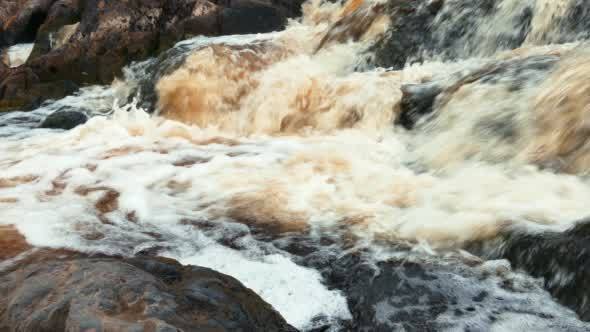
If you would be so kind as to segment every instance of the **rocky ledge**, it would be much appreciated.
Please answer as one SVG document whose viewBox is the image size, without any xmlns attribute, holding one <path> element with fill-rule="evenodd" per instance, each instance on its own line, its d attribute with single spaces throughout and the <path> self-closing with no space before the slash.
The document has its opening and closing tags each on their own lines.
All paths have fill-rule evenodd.
<svg viewBox="0 0 590 332">
<path fill-rule="evenodd" d="M 81 85 L 94 84 L 107 84 L 120 74 L 123 67 L 131 62 L 147 58 L 167 49 L 178 41 L 197 35 L 215 36 L 219 35 L 269 32 L 282 29 L 289 18 L 300 14 L 302 0 L 289 1 L 275 0 L 113 0 L 7 0 L 0 4 L 0 49 L 19 43 L 35 42 L 32 54 L 24 65 L 12 69 L 0 63 L 0 111 L 34 106 L 44 99 L 62 97 L 73 92 Z"/>
<path fill-rule="evenodd" d="M 296 331 L 283 317 L 257 295 L 234 278 L 206 268 L 191 266 L 183 266 L 174 260 L 150 257 L 128 258 L 104 257 L 93 257 L 65 251 L 38 250 L 17 261 L 4 261 L 0 267 L 0 331 L 156 331 L 160 332 L 181 331 Z"/>
</svg>

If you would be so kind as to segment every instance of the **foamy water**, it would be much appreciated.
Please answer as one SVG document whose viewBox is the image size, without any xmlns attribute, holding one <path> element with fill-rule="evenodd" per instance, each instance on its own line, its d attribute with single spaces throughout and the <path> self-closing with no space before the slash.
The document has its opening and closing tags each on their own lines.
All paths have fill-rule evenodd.
<svg viewBox="0 0 590 332">
<path fill-rule="evenodd" d="M 4 59 L 5 63 L 10 67 L 17 67 L 25 63 L 31 53 L 33 49 L 34 45 L 33 43 L 29 43 L 25 44 L 21 44 L 15 45 L 10 47 L 5 50 Z"/>
<path fill-rule="evenodd" d="M 238 250 L 221 246 L 220 241 L 252 229 L 275 238 L 296 234 L 318 239 L 325 234 L 342 234 L 339 240 L 354 248 L 406 242 L 430 247 L 459 249 L 468 242 L 492 239 L 505 229 L 518 228 L 534 232 L 545 229 L 565 230 L 587 215 L 590 185 L 584 176 L 587 145 L 579 146 L 586 106 L 578 107 L 573 100 L 585 103 L 586 88 L 579 88 L 588 68 L 578 44 L 534 47 L 453 62 L 431 61 L 394 72 L 380 68 L 358 71 L 364 50 L 387 28 L 388 18 L 361 1 L 351 1 L 345 6 L 311 1 L 305 8 L 305 17 L 282 32 L 265 35 L 197 38 L 176 45 L 191 50 L 183 64 L 156 83 L 158 115 L 149 115 L 135 105 L 122 102 L 142 72 L 128 72 L 128 82 L 116 82 L 110 87 L 94 87 L 35 111 L 42 116 L 61 107 L 82 107 L 86 112 L 109 115 L 93 117 L 87 124 L 67 132 L 40 130 L 21 132 L 32 125 L 15 124 L 0 128 L 0 135 L 11 136 L 0 143 L 0 224 L 15 226 L 31 245 L 128 255 L 155 248 L 183 263 L 203 265 L 234 276 L 274 306 L 296 327 L 308 329 L 313 318 L 322 315 L 332 319 L 350 318 L 345 299 L 339 291 L 325 289 L 319 272 L 296 265 L 286 253 L 264 253 L 252 238 Z M 436 104 L 435 119 L 411 132 L 393 125 L 400 113 L 401 85 L 433 81 L 451 87 L 458 75 L 498 61 L 558 53 L 563 57 L 546 83 L 523 85 L 518 93 L 508 91 L 501 81 L 497 86 L 469 81 L 445 102 Z M 494 133 L 483 135 L 478 126 L 501 121 L 514 125 L 516 140 L 506 141 Z M 543 163 L 567 157 L 575 164 L 568 169 L 542 169 Z M 335 29 L 352 13 L 364 20 L 350 29 Z M 551 120 L 563 113 L 572 115 L 560 123 Z M 205 230 L 210 224 L 218 226 L 216 236 Z M 537 18 L 536 27 L 546 24 L 546 18 Z M 566 94 L 572 103 L 561 101 Z"/>
</svg>

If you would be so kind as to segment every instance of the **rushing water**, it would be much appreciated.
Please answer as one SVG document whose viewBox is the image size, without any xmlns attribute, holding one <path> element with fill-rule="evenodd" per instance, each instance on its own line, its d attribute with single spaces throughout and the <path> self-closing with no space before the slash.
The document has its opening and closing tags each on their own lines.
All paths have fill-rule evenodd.
<svg viewBox="0 0 590 332">
<path fill-rule="evenodd" d="M 107 87 L 90 87 L 73 96 L 47 104 L 32 113 L 12 113 L 0 117 L 0 208 L 0 223 L 16 227 L 32 245 L 128 255 L 155 249 L 184 263 L 208 266 L 236 277 L 276 307 L 292 325 L 306 329 L 318 314 L 337 320 L 351 317 L 343 293 L 323 287 L 320 272 L 295 264 L 286 252 L 270 249 L 255 237 L 242 235 L 253 229 L 269 238 L 288 240 L 293 234 L 317 240 L 328 234 L 349 248 L 371 248 L 385 256 L 391 243 L 405 242 L 429 250 L 460 249 L 470 242 L 490 240 L 506 229 L 563 231 L 587 215 L 590 186 L 584 175 L 588 162 L 585 119 L 589 103 L 587 79 L 590 67 L 581 32 L 565 36 L 561 28 L 566 7 L 577 1 L 499 1 L 492 14 L 473 15 L 473 5 L 484 11 L 484 3 L 451 0 L 434 20 L 431 44 L 419 52 L 426 61 L 393 71 L 367 65 L 367 49 L 385 33 L 391 18 L 368 2 L 322 3 L 314 0 L 305 5 L 303 19 L 291 22 L 285 31 L 270 34 L 191 39 L 178 44 L 163 63 L 155 59 L 126 68 L 126 79 Z M 498 63 L 505 70 L 495 83 L 470 80 L 437 98 L 433 114 L 410 131 L 394 124 L 401 111 L 402 85 L 433 82 L 450 88 L 467 73 Z M 43 116 L 64 107 L 75 107 L 96 115 L 87 124 L 67 132 L 33 129 Z M 142 96 L 127 104 L 127 96 L 151 78 L 158 94 L 157 113 L 151 116 L 141 109 Z M 458 24 L 469 24 L 477 28 L 452 42 L 446 41 Z M 510 65 L 532 55 L 540 57 L 529 72 Z M 511 321 L 498 328 L 508 330 L 520 325 Z M 162 74 L 153 75 L 153 66 L 161 66 Z"/>
</svg>

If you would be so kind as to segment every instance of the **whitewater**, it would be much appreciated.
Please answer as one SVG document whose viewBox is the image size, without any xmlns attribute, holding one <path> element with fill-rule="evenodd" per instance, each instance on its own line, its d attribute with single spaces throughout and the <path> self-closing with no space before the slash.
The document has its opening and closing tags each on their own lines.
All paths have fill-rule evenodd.
<svg viewBox="0 0 590 332">
<path fill-rule="evenodd" d="M 0 225 L 14 227 L 34 247 L 64 248 L 90 253 L 131 256 L 147 252 L 214 269 L 235 277 L 275 307 L 292 326 L 311 330 L 318 315 L 333 321 L 350 319 L 351 315 L 343 292 L 325 286 L 320 272 L 298 263 L 285 247 L 304 238 L 320 246 L 325 237 L 344 248 L 342 254 L 366 248 L 376 260 L 399 255 L 398 244 L 429 254 L 453 252 L 469 256 L 465 251 L 472 244 L 493 240 L 510 229 L 534 234 L 546 231 L 564 232 L 589 215 L 590 187 L 586 174 L 589 160 L 585 143 L 580 137 L 587 131 L 588 88 L 580 85 L 590 71 L 587 49 L 582 42 L 560 43 L 552 24 L 568 1 L 539 1 L 525 45 L 517 50 L 496 48 L 493 36 L 502 34 L 498 26 L 512 29 L 510 13 L 527 1 L 502 1 L 497 16 L 508 23 L 488 18 L 479 24 L 472 48 L 452 51 L 462 56 L 450 62 L 443 54 L 424 51 L 425 61 L 408 63 L 401 71 L 372 65 L 372 48 L 392 23 L 378 1 L 329 3 L 312 0 L 304 5 L 304 17 L 290 22 L 286 30 L 267 34 L 215 37 L 198 37 L 178 43 L 167 55 L 128 66 L 123 77 L 109 86 L 85 87 L 76 95 L 46 103 L 32 112 L 16 112 L 0 116 Z M 558 54 L 561 58 L 542 83 L 533 76 L 514 93 L 502 80 L 496 86 L 470 82 L 437 99 L 434 112 L 418 120 L 412 130 L 399 125 L 404 86 L 435 82 L 451 88 L 463 74 L 498 62 L 507 63 L 533 56 L 548 57 Z M 85 124 L 69 131 L 33 129 L 46 115 L 65 106 L 85 109 L 93 117 Z M 156 104 L 145 107 L 139 87 L 155 77 Z M 497 129 L 498 123 L 511 123 L 509 136 Z M 518 320 L 506 320 L 504 331 L 519 326 Z M 447 33 L 441 22 L 437 34 Z M 154 76 L 153 66 L 164 67 Z"/>
</svg>

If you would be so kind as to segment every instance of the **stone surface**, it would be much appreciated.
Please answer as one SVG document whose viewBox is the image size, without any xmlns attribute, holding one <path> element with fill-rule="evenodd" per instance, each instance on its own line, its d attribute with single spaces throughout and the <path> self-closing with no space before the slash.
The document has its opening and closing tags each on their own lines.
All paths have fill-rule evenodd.
<svg viewBox="0 0 590 332">
<path fill-rule="evenodd" d="M 487 245 L 485 251 L 488 258 L 504 258 L 509 260 L 515 268 L 521 269 L 533 276 L 542 279 L 545 287 L 559 302 L 577 312 L 583 320 L 590 322 L 590 220 L 583 220 L 571 229 L 565 232 L 545 232 L 534 234 L 516 230 L 508 233 L 499 239 Z"/>
<path fill-rule="evenodd" d="M 147 257 L 126 259 L 108 257 L 89 258 L 79 254 L 68 253 L 64 255 L 45 253 L 39 257 L 26 260 L 17 268 L 13 267 L 0 273 L 0 331 L 206 331 L 296 331 L 268 304 L 252 291 L 233 278 L 206 268 L 191 266 L 183 266 L 173 260 Z"/>
<path fill-rule="evenodd" d="M 255 0 L 227 1 L 223 0 L 132 0 L 128 1 L 116 0 L 29 0 L 26 4 L 6 5 L 5 16 L 10 16 L 10 29 L 0 30 L 0 38 L 6 46 L 36 39 L 36 44 L 28 61 L 18 70 L 0 70 L 0 92 L 4 89 L 10 93 L 0 93 L 0 109 L 22 108 L 33 102 L 58 96 L 64 96 L 72 92 L 62 89 L 53 89 L 48 96 L 32 92 L 38 84 L 61 82 L 72 82 L 76 85 L 109 84 L 116 77 L 121 76 L 121 69 L 131 62 L 148 58 L 168 49 L 177 42 L 196 35 L 208 36 L 265 32 L 283 29 L 288 18 L 300 14 L 301 0 L 290 2 Z M 30 73 L 26 80 L 21 77 L 23 72 Z M 24 15 L 33 17 L 29 19 L 21 19 Z M 15 81 L 28 83 L 16 85 Z M 22 25 L 26 27 L 16 29 Z"/>
<path fill-rule="evenodd" d="M 363 259 L 361 255 L 344 255 L 332 264 L 326 276 L 330 285 L 343 291 L 346 295 L 353 320 L 344 324 L 346 331 L 485 331 L 509 329 L 528 329 L 542 331 L 588 331 L 590 326 L 579 321 L 574 313 L 559 305 L 531 278 L 513 273 L 503 262 L 485 262 L 440 256 L 409 254 L 378 262 Z M 542 306 L 530 305 L 543 302 Z"/>
<path fill-rule="evenodd" d="M 19 43 L 31 42 L 35 40 L 37 30 L 43 24 L 52 5 L 55 0 L 31 0 L 25 1 L 21 0 L 13 1 L 8 0 L 0 4 L 0 36 L 0 48 L 10 46 Z"/>
<path fill-rule="evenodd" d="M 51 114 L 41 123 L 40 128 L 44 128 L 63 129 L 68 130 L 74 128 L 79 125 L 86 123 L 88 117 L 85 113 L 77 111 L 69 110 L 64 110 L 62 111 L 58 111 Z"/>
<path fill-rule="evenodd" d="M 547 11 L 535 9 L 535 1 L 512 2 L 503 0 L 443 1 L 445 0 L 388 0 L 385 11 L 391 18 L 392 23 L 387 32 L 373 48 L 375 55 L 373 65 L 401 69 L 408 63 L 421 62 L 431 60 L 451 60 L 463 58 L 491 56 L 498 51 L 518 48 L 526 44 L 533 45 L 543 45 L 555 43 L 565 43 L 590 38 L 590 11 L 585 0 L 566 1 L 558 7 L 564 6 L 563 14 L 555 10 L 558 6 L 543 5 Z"/>
<path fill-rule="evenodd" d="M 518 98 L 520 90 L 540 84 L 551 72 L 560 59 L 559 55 L 540 55 L 508 60 L 500 60 L 488 63 L 477 68 L 429 82 L 402 86 L 402 97 L 400 105 L 401 113 L 396 122 L 408 129 L 412 129 L 417 122 L 427 115 L 441 109 L 456 97 L 463 98 L 471 92 L 462 89 L 468 86 L 479 86 L 483 88 L 494 86 L 505 86 L 506 90 Z"/>
</svg>

